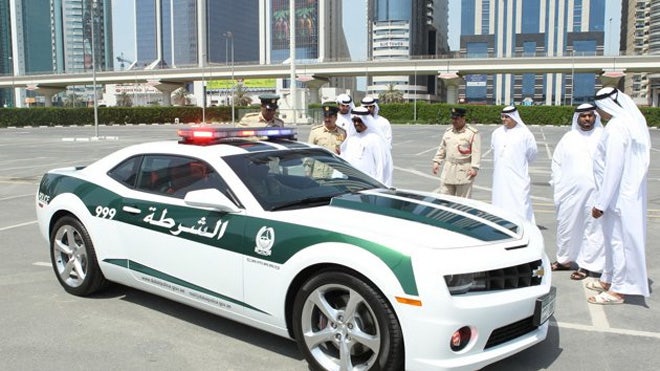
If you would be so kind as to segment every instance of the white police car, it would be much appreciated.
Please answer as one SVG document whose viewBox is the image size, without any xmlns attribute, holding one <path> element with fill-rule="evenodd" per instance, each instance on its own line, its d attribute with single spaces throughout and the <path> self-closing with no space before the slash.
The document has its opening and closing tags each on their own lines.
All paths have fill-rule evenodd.
<svg viewBox="0 0 660 371">
<path fill-rule="evenodd" d="M 207 126 L 179 130 L 181 140 L 136 145 L 118 151 L 86 167 L 54 169 L 43 176 L 35 201 L 40 230 L 49 243 L 55 275 L 66 291 L 75 295 L 91 295 L 112 281 L 160 295 L 297 341 L 311 368 L 328 370 L 379 369 L 387 370 L 476 369 L 523 350 L 545 339 L 554 306 L 555 290 L 551 287 L 550 268 L 539 229 L 483 202 L 412 191 L 389 189 L 324 149 L 295 141 L 295 132 L 290 128 L 224 129 Z"/>
</svg>

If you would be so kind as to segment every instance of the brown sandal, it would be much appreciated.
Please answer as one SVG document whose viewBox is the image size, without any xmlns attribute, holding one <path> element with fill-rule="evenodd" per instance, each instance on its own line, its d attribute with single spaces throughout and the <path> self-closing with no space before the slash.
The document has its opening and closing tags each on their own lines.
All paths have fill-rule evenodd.
<svg viewBox="0 0 660 371">
<path fill-rule="evenodd" d="M 551 270 L 554 271 L 567 271 L 572 269 L 572 268 L 570 263 L 563 264 L 558 262 L 559 261 L 556 261 L 551 264 Z"/>
<path fill-rule="evenodd" d="M 590 276 L 591 272 L 587 270 L 582 268 L 578 268 L 577 270 L 572 273 L 571 272 L 570 279 L 573 280 L 582 280 Z"/>
</svg>

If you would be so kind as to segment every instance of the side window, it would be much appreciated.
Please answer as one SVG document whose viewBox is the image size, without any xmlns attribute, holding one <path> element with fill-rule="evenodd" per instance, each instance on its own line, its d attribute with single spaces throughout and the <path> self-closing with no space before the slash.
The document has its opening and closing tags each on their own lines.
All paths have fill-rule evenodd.
<svg viewBox="0 0 660 371">
<path fill-rule="evenodd" d="M 134 156 L 124 161 L 118 165 L 108 172 L 108 176 L 121 183 L 129 187 L 133 188 L 138 177 L 138 172 L 140 163 L 142 159 L 142 156 Z"/>
<path fill-rule="evenodd" d="M 139 172 L 140 176 L 139 189 L 147 192 L 156 193 L 172 197 L 183 198 L 187 192 L 207 188 L 216 188 L 231 199 L 227 185 L 218 173 L 209 165 L 205 162 L 195 158 L 184 157 L 180 156 L 158 155 L 146 155 Z"/>
<path fill-rule="evenodd" d="M 169 180 L 169 172 L 168 168 L 171 161 L 171 156 L 157 155 L 145 155 L 138 173 L 138 184 L 136 188 L 140 190 L 155 193 L 163 193 L 164 190 Z"/>
</svg>

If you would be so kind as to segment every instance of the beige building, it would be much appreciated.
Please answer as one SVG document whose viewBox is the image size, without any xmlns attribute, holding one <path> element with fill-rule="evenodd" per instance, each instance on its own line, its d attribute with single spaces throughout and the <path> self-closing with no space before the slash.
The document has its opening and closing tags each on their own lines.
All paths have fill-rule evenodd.
<svg viewBox="0 0 660 371">
<path fill-rule="evenodd" d="M 660 55 L 660 1 L 629 0 L 622 3 L 621 49 L 627 55 L 654 54 Z M 632 97 L 638 105 L 658 107 L 660 98 L 660 74 L 646 73 L 627 73 L 624 84 L 624 91 Z"/>
</svg>

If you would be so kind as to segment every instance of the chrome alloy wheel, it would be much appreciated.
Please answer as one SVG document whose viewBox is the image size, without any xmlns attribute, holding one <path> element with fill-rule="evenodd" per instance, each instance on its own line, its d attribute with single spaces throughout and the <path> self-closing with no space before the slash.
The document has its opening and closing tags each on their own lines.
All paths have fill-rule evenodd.
<svg viewBox="0 0 660 371">
<path fill-rule="evenodd" d="M 317 362 L 328 370 L 366 370 L 371 368 L 378 358 L 381 344 L 378 319 L 368 302 L 358 293 L 351 288 L 338 284 L 328 284 L 318 287 L 308 296 L 303 308 L 301 328 L 307 348 Z"/>
<path fill-rule="evenodd" d="M 57 230 L 52 245 L 53 263 L 61 282 L 72 288 L 78 287 L 84 283 L 88 268 L 88 255 L 85 241 L 80 231 L 70 224 L 63 224 Z"/>
</svg>

